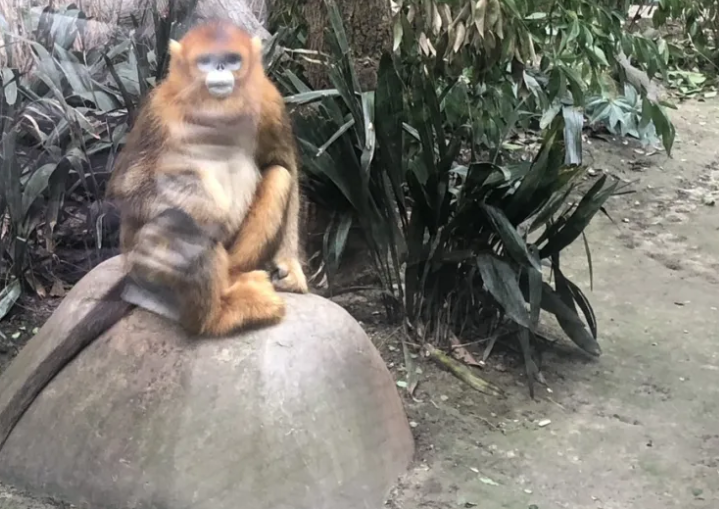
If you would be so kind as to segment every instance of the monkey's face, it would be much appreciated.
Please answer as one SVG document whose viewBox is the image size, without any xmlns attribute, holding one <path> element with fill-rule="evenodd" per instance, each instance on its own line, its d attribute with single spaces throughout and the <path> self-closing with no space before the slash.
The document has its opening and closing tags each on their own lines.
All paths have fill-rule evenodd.
<svg viewBox="0 0 719 509">
<path fill-rule="evenodd" d="M 237 52 L 227 51 L 229 52 L 209 53 L 205 53 L 200 55 L 196 58 L 194 63 L 197 71 L 204 76 L 204 83 L 211 96 L 219 99 L 227 97 L 234 91 L 236 79 L 235 74 L 241 70 L 243 63 L 243 58 L 241 54 Z"/>
<path fill-rule="evenodd" d="M 223 100 L 233 96 L 239 96 L 246 81 L 262 65 L 261 44 L 260 39 L 251 37 L 248 33 L 228 22 L 217 21 L 200 25 L 189 31 L 179 42 L 171 41 L 169 49 L 171 54 L 171 71 L 169 77 L 177 82 L 184 95 L 189 97 L 200 91 L 194 98 L 199 99 Z"/>
</svg>

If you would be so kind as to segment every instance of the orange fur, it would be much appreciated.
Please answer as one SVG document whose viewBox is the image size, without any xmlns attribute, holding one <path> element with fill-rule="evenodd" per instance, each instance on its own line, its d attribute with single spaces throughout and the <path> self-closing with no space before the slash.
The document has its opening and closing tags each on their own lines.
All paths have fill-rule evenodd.
<svg viewBox="0 0 719 509">
<path fill-rule="evenodd" d="M 195 333 L 223 334 L 242 326 L 276 322 L 285 314 L 284 303 L 275 290 L 307 292 L 307 283 L 299 260 L 298 229 L 299 195 L 297 158 L 292 131 L 281 94 L 263 72 L 260 43 L 238 28 L 221 21 L 200 25 L 189 31 L 181 40 L 170 45 L 171 58 L 168 76 L 153 92 L 130 136 L 112 177 L 108 194 L 126 204 L 121 229 L 124 252 L 134 252 L 133 262 L 154 280 L 174 289 L 182 301 L 180 319 L 184 327 Z M 138 232 L 158 211 L 168 206 L 181 208 L 203 229 L 220 228 L 224 233 L 213 252 L 206 254 L 200 270 L 172 267 L 168 260 L 178 260 L 176 253 L 162 253 L 156 239 L 137 246 Z M 219 54 L 232 50 L 242 56 L 243 65 L 235 72 L 235 91 L 221 100 L 212 96 L 205 85 L 205 75 L 194 62 L 200 55 Z M 198 189 L 173 191 L 173 183 L 190 169 Z M 273 283 L 267 273 L 261 270 L 265 264 L 274 265 L 280 277 Z M 230 143 L 220 148 L 197 141 L 204 136 Z"/>
</svg>

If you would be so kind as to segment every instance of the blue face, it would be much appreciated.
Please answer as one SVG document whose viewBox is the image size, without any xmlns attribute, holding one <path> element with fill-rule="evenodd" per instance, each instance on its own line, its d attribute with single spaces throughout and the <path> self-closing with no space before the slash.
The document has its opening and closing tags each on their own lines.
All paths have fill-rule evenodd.
<svg viewBox="0 0 719 509">
<path fill-rule="evenodd" d="M 216 53 L 207 53 L 199 55 L 195 60 L 197 68 L 201 73 L 205 75 L 205 85 L 209 93 L 214 97 L 218 99 L 222 99 L 231 95 L 235 87 L 235 77 L 234 73 L 241 69 L 243 62 L 242 56 L 238 53 L 234 52 L 218 52 Z"/>
<path fill-rule="evenodd" d="M 227 52 L 225 53 L 200 55 L 196 60 L 197 68 L 202 72 L 207 74 L 213 71 L 225 71 L 236 72 L 242 67 L 242 58 L 240 54 L 233 52 Z"/>
</svg>

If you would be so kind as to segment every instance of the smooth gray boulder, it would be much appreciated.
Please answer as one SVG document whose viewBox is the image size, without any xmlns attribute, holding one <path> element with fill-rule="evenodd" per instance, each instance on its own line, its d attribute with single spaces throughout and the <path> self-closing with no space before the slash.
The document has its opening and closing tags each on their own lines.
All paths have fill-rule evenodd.
<svg viewBox="0 0 719 509">
<path fill-rule="evenodd" d="M 393 484 L 405 471 L 413 455 L 413 438 L 397 389 L 381 357 L 358 323 L 343 308 L 319 296 L 285 294 L 289 312 L 282 324 L 221 339 L 189 339 L 174 323 L 137 308 L 87 348 L 53 379 L 23 416 L 0 451 L 0 479 L 35 494 L 51 496 L 76 505 L 100 509 L 121 508 L 150 509 L 380 509 Z M 60 306 L 14 361 L 13 370 L 34 363 L 47 349 L 47 342 L 66 332 L 121 275 L 118 256 L 96 267 L 75 286 Z"/>
</svg>

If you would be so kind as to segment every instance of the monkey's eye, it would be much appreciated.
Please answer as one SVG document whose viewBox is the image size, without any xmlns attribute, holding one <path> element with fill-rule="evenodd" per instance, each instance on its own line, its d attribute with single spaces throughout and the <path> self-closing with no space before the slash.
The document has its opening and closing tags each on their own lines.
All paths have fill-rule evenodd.
<svg viewBox="0 0 719 509">
<path fill-rule="evenodd" d="M 199 57 L 196 62 L 198 69 L 203 72 L 208 72 L 214 69 L 215 65 L 214 58 L 210 55 L 203 55 Z"/>
<path fill-rule="evenodd" d="M 226 68 L 231 71 L 235 71 L 239 70 L 242 64 L 242 58 L 240 54 L 235 53 L 231 53 L 226 56 L 224 60 Z"/>
</svg>

